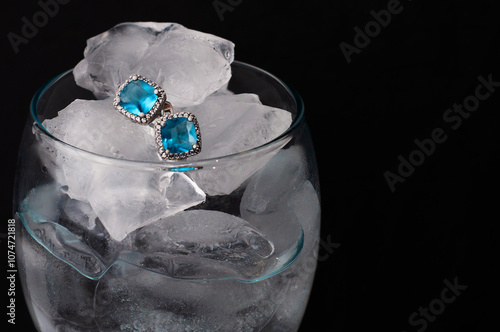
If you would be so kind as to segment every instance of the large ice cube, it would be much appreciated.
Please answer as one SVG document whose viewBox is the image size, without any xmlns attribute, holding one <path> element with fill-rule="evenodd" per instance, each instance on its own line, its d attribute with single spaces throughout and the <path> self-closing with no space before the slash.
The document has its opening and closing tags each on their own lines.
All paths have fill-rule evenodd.
<svg viewBox="0 0 500 332">
<path fill-rule="evenodd" d="M 202 132 L 203 146 L 201 153 L 191 158 L 193 160 L 220 157 L 252 149 L 273 140 L 288 129 L 292 121 L 291 113 L 284 110 L 263 105 L 256 94 L 241 93 L 232 95 L 222 94 L 215 94 L 207 98 L 203 104 L 186 108 L 182 110 L 194 113 L 197 117 Z"/>
<path fill-rule="evenodd" d="M 80 149 L 104 156 L 132 160 L 158 160 L 152 128 L 134 123 L 117 112 L 113 107 L 112 97 L 104 100 L 95 101 L 85 100 L 76 100 L 60 111 L 55 118 L 44 120 L 42 124 L 44 128 L 57 138 Z M 45 135 L 39 135 L 40 145 L 39 154 L 45 166 L 50 173 L 63 188 L 71 198 L 85 202 L 89 200 L 90 191 L 94 189 L 94 180 L 95 174 L 107 170 L 111 172 L 99 159 L 83 152 L 47 138 Z"/>
<path fill-rule="evenodd" d="M 78 148 L 98 154 L 111 157 L 132 160 L 143 160 L 148 161 L 159 160 L 154 139 L 154 130 L 146 125 L 140 125 L 129 120 L 119 113 L 113 106 L 113 97 L 96 101 L 88 100 L 76 100 L 59 112 L 57 117 L 43 121 L 42 125 L 53 135 L 63 141 Z"/>
<path fill-rule="evenodd" d="M 112 169 L 98 174 L 94 178 L 94 183 L 88 199 L 93 209 L 109 233 L 114 239 L 119 241 L 138 228 L 149 224 L 163 218 L 173 215 L 190 207 L 205 201 L 205 195 L 188 176 L 181 173 L 161 173 L 141 172 L 136 170 Z"/>
<path fill-rule="evenodd" d="M 204 279 L 233 278 L 247 280 L 257 279 L 269 273 L 269 269 L 273 269 L 278 260 L 269 258 L 274 252 L 274 245 L 261 231 L 242 219 L 223 212 L 206 210 L 193 210 L 181 212 L 140 229 L 130 235 L 133 246 L 132 251 L 141 253 L 142 256 L 133 255 L 121 257 L 122 259 L 146 268 L 174 277 L 186 279 Z"/>
<path fill-rule="evenodd" d="M 92 91 L 99 99 L 115 95 L 118 85 L 126 80 L 131 74 L 140 74 L 156 82 L 165 89 L 169 100 L 175 106 L 182 107 L 201 103 L 207 96 L 220 88 L 229 81 L 231 74 L 230 65 L 234 58 L 234 43 L 210 34 L 188 29 L 181 25 L 172 23 L 139 22 L 137 23 L 121 23 L 107 31 L 89 39 L 84 54 L 84 59 L 74 68 L 74 74 L 77 84 Z"/>
<path fill-rule="evenodd" d="M 56 182 L 61 186 L 63 191 L 73 199 L 87 202 L 88 192 L 92 185 L 93 168 L 91 160 L 82 157 L 82 152 L 58 141 L 53 140 L 49 137 L 45 135 L 36 135 L 39 143 L 36 147 L 43 166 Z"/>
<path fill-rule="evenodd" d="M 203 104 L 186 108 L 180 108 L 179 111 L 186 111 L 194 113 L 197 117 L 202 132 L 203 148 L 201 153 L 188 159 L 195 160 L 220 157 L 252 149 L 273 140 L 289 128 L 292 122 L 291 113 L 284 110 L 263 105 L 256 94 L 236 94 L 216 93 L 206 99 Z M 112 97 L 104 100 L 95 101 L 83 100 L 76 100 L 59 112 L 57 117 L 43 121 L 43 126 L 53 135 L 63 141 L 78 148 L 102 155 L 117 158 L 142 161 L 160 161 L 154 137 L 154 131 L 150 126 L 137 124 L 129 120 L 115 110 L 113 106 Z"/>
<path fill-rule="evenodd" d="M 200 125 L 203 142 L 202 152 L 189 160 L 215 158 L 250 150 L 269 142 L 276 138 L 288 129 L 292 121 L 291 113 L 284 110 L 262 105 L 257 94 L 241 94 L 231 95 L 217 93 L 207 98 L 203 104 L 183 109 L 196 114 Z M 247 179 L 258 170 L 288 142 L 287 138 L 273 146 L 254 153 L 251 157 L 239 156 L 230 161 L 224 161 L 210 169 L 202 169 L 191 174 L 197 185 L 210 195 L 223 195 L 228 194 L 235 190 Z"/>
</svg>

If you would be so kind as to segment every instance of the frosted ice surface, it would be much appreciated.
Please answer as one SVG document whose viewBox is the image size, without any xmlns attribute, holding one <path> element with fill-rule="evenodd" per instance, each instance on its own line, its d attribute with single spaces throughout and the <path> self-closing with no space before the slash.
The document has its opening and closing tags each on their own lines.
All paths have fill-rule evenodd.
<svg viewBox="0 0 500 332">
<path fill-rule="evenodd" d="M 194 113 L 197 117 L 201 129 L 203 144 L 202 152 L 188 160 L 205 159 L 219 157 L 244 151 L 257 147 L 270 141 L 282 134 L 290 125 L 292 120 L 290 112 L 280 109 L 262 105 L 257 94 L 241 94 L 233 95 L 222 93 L 218 93 L 211 96 L 201 105 L 179 109 Z M 43 126 L 56 137 L 65 142 L 78 148 L 102 155 L 117 158 L 142 161 L 160 161 L 157 151 L 154 136 L 154 130 L 149 126 L 136 124 L 117 112 L 112 105 L 112 98 L 96 101 L 76 100 L 59 112 L 57 117 L 43 121 Z"/>
<path fill-rule="evenodd" d="M 203 104 L 183 109 L 195 114 L 199 120 L 202 136 L 203 144 L 201 153 L 189 159 L 192 160 L 214 158 L 234 154 L 255 148 L 271 141 L 288 129 L 292 121 L 291 113 L 284 110 L 262 105 L 257 94 L 239 94 L 235 95 L 215 94 L 208 97 Z M 191 173 L 192 177 L 200 188 L 210 195 L 217 195 L 228 194 L 235 190 L 247 179 L 258 170 L 283 146 L 289 141 L 286 139 L 276 146 L 274 150 L 268 150 L 264 153 L 255 153 L 252 158 L 245 158 L 243 162 L 236 160 L 232 163 L 227 163 L 209 170 L 203 170 Z"/>
<path fill-rule="evenodd" d="M 168 217 L 204 201 L 206 196 L 186 174 L 178 173 L 152 174 L 146 172 L 141 172 L 115 169 L 111 172 L 100 174 L 94 178 L 94 187 L 88 199 L 90 204 L 109 233 L 116 240 L 122 240 L 129 233 L 140 227 L 150 224 L 161 218 Z"/>
<path fill-rule="evenodd" d="M 151 127 L 137 124 L 124 117 L 113 106 L 113 97 L 102 100 L 95 101 L 89 100 L 76 100 L 59 112 L 57 117 L 43 121 L 43 126 L 53 135 L 63 141 L 78 148 L 98 154 L 111 157 L 132 160 L 159 161 L 154 138 L 154 131 Z"/>
<path fill-rule="evenodd" d="M 187 175 L 180 173 L 170 173 L 139 170 L 108 166 L 86 156 L 77 150 L 56 146 L 49 140 L 44 140 L 39 153 L 50 172 L 71 198 L 85 202 L 89 202 L 92 209 L 115 240 L 121 240 L 130 232 L 149 223 L 173 214 L 205 201 L 205 195 Z M 159 159 L 154 143 L 153 128 L 136 124 L 119 114 L 113 107 L 110 99 L 98 101 L 89 101 L 77 100 L 61 111 L 56 118 L 43 121 L 43 126 L 55 136 L 70 144 L 95 153 L 113 157 L 144 161 Z"/>
<path fill-rule="evenodd" d="M 76 100 L 60 112 L 57 117 L 44 121 L 43 126 L 57 138 L 76 147 L 96 154 L 115 158 L 147 162 L 162 162 L 158 155 L 152 126 L 139 125 L 126 118 L 114 109 L 112 100 L 118 86 L 132 74 L 139 74 L 154 80 L 164 88 L 175 111 L 189 111 L 196 115 L 200 124 L 202 139 L 202 153 L 190 158 L 188 162 L 240 153 L 268 143 L 286 131 L 292 121 L 291 112 L 263 105 L 256 94 L 235 94 L 227 89 L 234 57 L 234 44 L 219 37 L 188 29 L 178 24 L 145 22 L 141 23 L 124 23 L 88 40 L 85 57 L 73 71 L 77 84 L 92 91 L 101 101 Z M 136 229 L 172 215 L 203 202 L 206 194 L 213 195 L 228 194 L 235 190 L 286 144 L 287 140 L 242 162 L 237 160 L 222 167 L 207 168 L 185 173 L 142 172 L 137 170 L 119 169 L 95 162 L 90 156 L 82 157 L 82 152 L 41 136 L 40 157 L 50 173 L 71 198 L 89 204 L 92 210 L 87 227 L 93 228 L 97 217 L 114 240 L 120 241 Z"/>
<path fill-rule="evenodd" d="M 244 93 L 233 95 L 222 95 L 218 94 L 208 97 L 203 104 L 182 109 L 196 114 L 202 132 L 203 148 L 201 153 L 191 158 L 191 160 L 204 159 L 224 156 L 252 149 L 270 141 L 282 134 L 290 125 L 292 121 L 290 112 L 280 109 L 262 105 L 257 95 Z"/>
<path fill-rule="evenodd" d="M 203 144 L 201 153 L 190 158 L 189 161 L 193 160 L 219 157 L 248 150 L 269 142 L 284 132 L 291 124 L 291 112 L 263 105 L 256 94 L 232 94 L 225 92 L 217 92 L 206 99 L 203 104 L 178 110 L 193 112 L 197 116 L 201 129 Z M 58 117 L 43 121 L 43 126 L 56 137 L 70 144 L 94 153 L 116 158 L 144 161 L 160 161 L 155 143 L 154 132 L 150 126 L 138 125 L 117 112 L 112 105 L 112 98 L 96 101 L 76 100 L 58 113 Z M 244 163 L 212 170 L 191 173 L 192 178 L 204 192 L 211 195 L 228 194 L 235 190 L 251 175 L 266 163 L 275 153 L 270 152 L 266 154 L 258 155 Z M 72 198 L 88 201 L 88 181 L 93 175 L 93 167 L 90 163 L 65 162 L 58 177 L 64 177 L 63 185 L 69 185 L 68 193 Z M 59 157 L 53 168 L 58 168 L 62 162 Z"/>
<path fill-rule="evenodd" d="M 118 85 L 122 83 L 132 74 L 140 74 L 154 81 L 164 88 L 171 103 L 176 106 L 181 107 L 202 103 L 205 97 L 218 90 L 229 81 L 231 74 L 230 65 L 234 58 L 234 44 L 228 40 L 209 34 L 189 29 L 175 23 L 139 22 L 141 23 L 121 23 L 107 31 L 89 39 L 84 54 L 84 58 L 73 70 L 77 84 L 93 92 L 99 99 L 115 95 Z"/>
</svg>

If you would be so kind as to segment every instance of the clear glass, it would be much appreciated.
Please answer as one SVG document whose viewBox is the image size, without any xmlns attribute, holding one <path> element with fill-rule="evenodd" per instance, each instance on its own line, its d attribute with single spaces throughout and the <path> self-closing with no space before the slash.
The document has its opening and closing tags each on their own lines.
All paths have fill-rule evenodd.
<svg viewBox="0 0 500 332">
<path fill-rule="evenodd" d="M 144 162 L 112 158 L 94 154 L 61 141 L 45 130 L 41 124 L 76 99 L 94 99 L 91 93 L 77 86 L 70 70 L 49 82 L 37 92 L 32 101 L 31 115 L 24 132 L 20 150 L 14 204 L 17 222 L 17 254 L 23 291 L 35 326 L 42 331 L 297 331 L 306 307 L 314 276 L 319 238 L 320 216 L 319 182 L 311 137 L 304 120 L 304 109 L 300 96 L 271 74 L 244 63 L 234 62 L 228 89 L 236 93 L 256 93 L 264 104 L 290 111 L 294 120 L 287 131 L 269 143 L 241 153 L 202 160 Z M 185 211 L 172 210 L 154 222 L 134 230 L 121 240 L 112 238 L 94 210 L 96 201 L 88 198 L 107 199 L 106 212 L 130 208 L 130 216 L 123 219 L 123 226 L 149 215 L 158 203 L 148 201 L 153 195 L 164 194 L 167 200 L 193 201 Z M 122 189 L 125 182 L 130 188 L 130 204 L 115 206 L 114 196 Z M 197 202 L 185 184 L 197 183 L 207 195 L 203 202 Z M 147 188 L 145 195 L 138 195 L 135 188 Z"/>
</svg>

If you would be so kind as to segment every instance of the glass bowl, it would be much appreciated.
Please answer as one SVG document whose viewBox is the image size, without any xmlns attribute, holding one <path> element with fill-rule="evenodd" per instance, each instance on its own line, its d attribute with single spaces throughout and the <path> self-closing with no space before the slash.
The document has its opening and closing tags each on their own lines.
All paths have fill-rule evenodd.
<svg viewBox="0 0 500 332">
<path fill-rule="evenodd" d="M 115 158 L 96 154 L 71 145 L 55 137 L 43 127 L 43 120 L 55 117 L 59 111 L 76 99 L 94 99 L 93 94 L 75 85 L 71 69 L 50 81 L 35 94 L 21 144 L 15 189 L 14 208 L 17 224 L 17 255 L 23 292 L 35 326 L 42 331 L 297 331 L 306 307 L 314 276 L 318 246 L 320 221 L 319 181 L 311 137 L 304 119 L 304 107 L 299 95 L 277 78 L 263 70 L 241 62 L 234 62 L 228 89 L 235 93 L 255 93 L 264 104 L 291 112 L 292 125 L 280 136 L 265 144 L 249 150 L 208 159 L 148 162 Z M 123 235 L 117 237 L 111 228 Z"/>
</svg>

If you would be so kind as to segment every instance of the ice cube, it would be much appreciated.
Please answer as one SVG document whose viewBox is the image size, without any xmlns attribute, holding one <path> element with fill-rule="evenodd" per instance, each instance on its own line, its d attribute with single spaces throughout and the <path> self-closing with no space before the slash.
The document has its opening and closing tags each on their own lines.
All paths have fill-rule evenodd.
<svg viewBox="0 0 500 332">
<path fill-rule="evenodd" d="M 136 23 L 121 23 L 107 31 L 89 39 L 84 54 L 84 58 L 73 70 L 77 84 L 93 92 L 99 99 L 115 95 L 118 86 L 124 82 L 131 74 L 138 74 L 144 76 L 158 83 L 166 92 L 169 100 L 174 106 L 181 107 L 202 103 L 205 97 L 218 90 L 229 81 L 231 74 L 230 65 L 234 58 L 234 43 L 210 34 L 188 29 L 181 25 L 173 23 L 140 22 Z"/>
<path fill-rule="evenodd" d="M 291 112 L 263 105 L 256 94 L 231 94 L 220 90 L 206 99 L 203 104 L 186 108 L 180 108 L 179 111 L 189 111 L 196 115 L 200 124 L 203 143 L 202 152 L 198 155 L 191 157 L 189 161 L 223 156 L 249 150 L 272 140 L 284 132 L 291 124 Z M 43 126 L 57 138 L 77 147 L 101 155 L 122 159 L 160 162 L 154 138 L 154 130 L 149 126 L 138 125 L 117 112 L 112 105 L 112 98 L 98 101 L 76 100 L 58 113 L 58 117 L 44 121 Z M 75 151 L 67 148 L 61 149 L 45 138 L 41 155 L 50 172 L 61 184 L 66 185 L 70 197 L 87 202 L 92 179 L 100 166 L 84 158 Z M 229 194 L 237 188 L 250 176 L 267 162 L 289 139 L 285 139 L 271 149 L 254 154 L 243 162 L 237 158 L 233 162 L 214 169 L 203 169 L 189 174 L 204 192 L 210 195 Z"/>
<path fill-rule="evenodd" d="M 309 180 L 308 180 L 301 184 L 292 196 L 290 204 L 296 216 L 303 228 L 305 233 L 304 246 L 303 251 L 308 252 L 313 247 L 319 236 L 320 226 L 320 217 L 321 213 L 320 208 L 320 199 L 317 190 Z"/>
<path fill-rule="evenodd" d="M 302 251 L 309 251 L 319 230 L 319 214 L 320 208 L 318 195 L 315 188 L 308 179 L 310 176 L 304 147 L 296 145 L 279 152 L 261 169 L 251 177 L 247 185 L 240 204 L 240 211 L 242 218 L 259 228 L 268 235 L 275 245 L 276 250 L 289 246 L 286 239 L 295 237 L 294 228 L 286 225 L 300 224 L 304 232 L 304 241 Z"/>
<path fill-rule="evenodd" d="M 44 120 L 42 124 L 44 128 L 57 138 L 80 149 L 109 157 L 146 161 L 155 158 L 159 160 L 153 138 L 153 129 L 147 126 L 138 125 L 119 114 L 112 106 L 112 98 L 98 101 L 76 100 L 60 111 L 55 118 Z M 108 168 L 97 157 L 51 139 L 44 135 L 38 135 L 39 146 L 38 153 L 45 167 L 71 198 L 88 203 L 89 193 L 93 186 L 94 175 Z"/>
<path fill-rule="evenodd" d="M 208 97 L 203 104 L 186 108 L 182 110 L 194 113 L 197 117 L 202 132 L 203 148 L 201 153 L 191 158 L 191 160 L 214 158 L 241 152 L 257 147 L 270 141 L 277 137 L 288 129 L 292 121 L 291 113 L 284 110 L 263 105 L 256 94 L 243 93 L 234 95 L 216 94 Z"/>
<path fill-rule="evenodd" d="M 61 190 L 67 194 L 73 199 L 87 202 L 88 191 L 92 184 L 92 179 L 93 169 L 91 161 L 85 158 L 82 158 L 81 151 L 52 139 L 45 135 L 37 135 L 38 143 L 36 146 L 37 151 L 43 166 L 61 188 Z"/>
<path fill-rule="evenodd" d="M 74 229 L 78 230 L 74 233 L 60 223 L 60 218 L 66 214 L 60 212 L 67 201 L 62 194 L 58 185 L 51 184 L 45 185 L 32 189 L 20 206 L 19 215 L 24 225 L 30 232 L 35 239 L 50 252 L 55 256 L 71 264 L 79 272 L 92 278 L 96 277 L 105 271 L 105 265 L 95 253 L 82 239 L 81 225 L 76 224 L 70 225 Z M 54 208 L 55 214 L 48 215 L 40 206 L 49 197 L 51 208 Z M 70 223 L 77 222 L 72 220 Z"/>
<path fill-rule="evenodd" d="M 315 188 L 309 180 L 303 180 L 294 190 L 291 186 L 289 191 L 284 193 L 279 205 L 268 205 L 268 209 L 258 213 L 247 208 L 248 199 L 242 200 L 241 209 L 241 214 L 242 218 L 261 230 L 274 242 L 276 252 L 290 247 L 290 240 L 296 237 L 297 228 L 296 224 L 300 225 L 304 235 L 302 247 L 302 252 L 306 253 L 310 251 L 319 235 L 320 219 L 320 204 L 318 195 Z M 251 190 L 248 186 L 246 190 Z"/>
<path fill-rule="evenodd" d="M 240 332 L 249 331 L 260 331 L 281 304 L 284 294 L 290 281 L 270 278 L 254 283 L 244 283 L 232 280 L 222 280 L 207 282 L 196 282 L 170 278 L 118 260 L 102 278 L 96 288 L 95 303 L 96 318 L 100 331 L 167 331 L 171 332 L 200 331 Z"/>
<path fill-rule="evenodd" d="M 267 332 L 274 331 L 290 331 L 294 330 L 299 326 L 312 285 L 318 258 L 319 230 L 320 230 L 320 209 L 319 198 L 315 188 L 310 181 L 305 181 L 291 196 L 289 202 L 279 210 L 267 214 L 261 215 L 259 219 L 263 218 L 268 221 L 287 215 L 288 211 L 292 210 L 294 215 L 303 226 L 305 235 L 304 244 L 301 254 L 291 267 L 276 276 L 278 278 L 284 282 L 290 281 L 290 287 L 283 301 L 286 305 L 278 308 L 269 324 L 274 329 L 263 329 Z"/>
<path fill-rule="evenodd" d="M 172 173 L 166 174 L 160 170 L 152 170 L 144 171 L 111 166 L 99 158 L 47 138 L 42 134 L 39 155 L 50 173 L 71 198 L 84 202 L 89 202 L 93 210 L 112 237 L 118 241 L 137 228 L 166 216 L 173 214 L 204 201 L 205 195 L 187 175 L 180 173 Z M 112 100 L 109 98 L 99 101 L 76 100 L 60 112 L 57 117 L 44 121 L 42 125 L 56 137 L 70 144 L 94 153 L 112 157 L 143 161 L 160 161 L 154 139 L 154 131 L 151 127 L 139 125 L 122 116 L 112 107 Z"/>
<path fill-rule="evenodd" d="M 257 279 L 268 273 L 276 263 L 276 259 L 269 258 L 274 252 L 274 245 L 257 229 L 242 219 L 223 212 L 206 210 L 184 211 L 137 230 L 131 237 L 131 241 L 134 245 L 133 251 L 141 253 L 142 256 L 132 255 L 121 259 L 156 271 L 174 277 L 186 279 L 202 279 L 233 278 L 247 280 Z"/>
<path fill-rule="evenodd" d="M 30 291 L 26 293 L 32 304 L 37 322 L 40 326 L 42 331 L 94 331 L 98 328 L 95 324 L 95 314 L 93 303 L 95 289 L 97 282 L 82 276 L 70 265 L 50 253 L 31 237 L 23 226 L 20 230 L 23 235 L 17 248 L 22 254 L 22 258 L 19 262 L 23 271 L 25 285 Z M 78 257 L 80 252 L 76 251 L 71 254 Z"/>
<path fill-rule="evenodd" d="M 70 221 L 79 225 L 83 228 L 90 229 L 88 230 L 95 228 L 97 216 L 90 205 L 90 204 L 72 199 L 69 199 L 64 203 L 63 210 L 66 218 Z"/>
<path fill-rule="evenodd" d="M 190 160 L 208 159 L 246 151 L 266 143 L 281 135 L 291 124 L 291 113 L 284 110 L 262 105 L 257 94 L 236 94 L 217 93 L 207 98 L 202 105 L 179 109 L 194 113 L 197 117 L 201 128 L 203 144 L 202 152 L 198 155 L 191 157 Z M 42 124 L 46 130 L 59 139 L 78 148 L 102 155 L 122 159 L 146 161 L 160 161 L 154 137 L 154 130 L 149 126 L 139 125 L 129 120 L 114 109 L 112 99 L 108 99 L 96 101 L 82 100 L 76 100 L 59 112 L 56 118 L 44 120 Z"/>
<path fill-rule="evenodd" d="M 154 131 L 151 127 L 134 123 L 119 113 L 113 106 L 113 98 L 96 101 L 88 100 L 76 100 L 59 112 L 56 118 L 44 120 L 42 124 L 46 130 L 59 139 L 78 148 L 98 154 L 121 159 L 155 161 L 160 160 L 158 156 L 154 138 Z"/>
<path fill-rule="evenodd" d="M 163 218 L 173 215 L 190 207 L 197 205 L 205 200 L 205 195 L 188 176 L 182 173 L 168 172 L 164 173 L 142 172 L 137 170 L 117 169 L 111 169 L 95 175 L 92 189 L 88 198 L 91 206 L 111 236 L 118 241 L 124 239 L 128 233 Z"/>
<path fill-rule="evenodd" d="M 276 210 L 289 198 L 289 194 L 293 192 L 304 182 L 307 177 L 307 160 L 304 159 L 306 155 L 301 146 L 296 145 L 286 149 L 282 150 L 277 154 L 257 173 L 251 178 L 243 195 L 241 204 L 242 210 L 257 214 L 263 214 L 272 212 Z"/>
<path fill-rule="evenodd" d="M 200 124 L 203 142 L 202 152 L 189 160 L 213 158 L 234 154 L 255 148 L 271 141 L 276 138 L 288 129 L 292 122 L 291 113 L 283 110 L 262 105 L 257 94 L 239 94 L 235 95 L 215 94 L 208 97 L 203 104 L 183 109 L 195 114 Z M 261 167 L 288 142 L 290 138 L 286 138 L 273 146 L 254 153 L 250 156 L 238 156 L 232 160 L 223 161 L 211 169 L 202 169 L 190 174 L 193 179 L 208 195 L 224 195 L 232 192 Z"/>
</svg>

